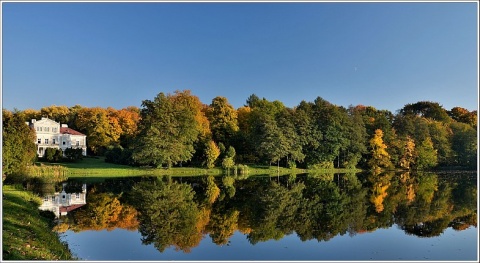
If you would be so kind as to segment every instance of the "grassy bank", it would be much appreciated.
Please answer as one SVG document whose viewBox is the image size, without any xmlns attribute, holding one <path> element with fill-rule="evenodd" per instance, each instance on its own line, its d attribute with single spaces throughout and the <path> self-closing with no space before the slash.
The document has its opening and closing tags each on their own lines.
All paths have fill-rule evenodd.
<svg viewBox="0 0 480 263">
<path fill-rule="evenodd" d="M 65 168 L 65 174 L 70 178 L 78 178 L 101 177 L 105 178 L 114 177 L 141 176 L 147 175 L 156 176 L 168 175 L 172 176 L 176 176 L 221 175 L 225 174 L 225 170 L 219 167 L 210 169 L 194 167 L 176 167 L 168 169 L 159 168 L 159 169 L 144 167 L 134 167 L 109 163 L 105 163 L 104 158 L 86 158 L 75 163 L 46 164 L 48 163 L 37 164 L 37 166 L 60 166 Z M 249 176 L 262 175 L 268 175 L 275 176 L 278 174 L 282 175 L 295 173 L 296 174 L 311 172 L 320 173 L 336 173 L 357 172 L 361 170 L 343 169 L 325 169 L 317 170 L 297 169 L 299 168 L 292 169 L 283 167 L 255 165 L 249 165 L 247 169 Z M 234 174 L 234 169 L 231 169 L 230 174 Z"/>
<path fill-rule="evenodd" d="M 3 197 L 3 205 L 2 209 L 3 215 L 3 230 L 2 234 L 3 250 L 3 260 L 70 260 L 74 259 L 66 244 L 62 243 L 55 232 L 52 232 L 53 222 L 53 215 L 39 210 L 38 207 L 41 203 L 41 199 L 30 192 L 24 190 L 10 185 L 5 185 L 2 187 Z"/>
</svg>

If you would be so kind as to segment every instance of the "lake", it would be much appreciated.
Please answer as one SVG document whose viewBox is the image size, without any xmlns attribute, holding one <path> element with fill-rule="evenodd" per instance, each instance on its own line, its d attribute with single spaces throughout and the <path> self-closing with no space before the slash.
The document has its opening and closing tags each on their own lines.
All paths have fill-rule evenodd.
<svg viewBox="0 0 480 263">
<path fill-rule="evenodd" d="M 450 172 L 446 173 L 392 173 L 378 174 L 317 174 L 287 175 L 271 177 L 266 176 L 176 177 L 138 177 L 100 180 L 93 182 L 86 180 L 72 180 L 53 187 L 41 187 L 47 203 L 52 204 L 52 197 L 60 205 L 57 229 L 63 241 L 67 242 L 74 255 L 83 260 L 153 260 L 157 261 L 184 260 L 234 260 L 255 261 L 302 260 L 319 261 L 340 260 L 351 261 L 355 260 L 474 261 L 478 259 L 477 204 L 477 173 Z"/>
</svg>

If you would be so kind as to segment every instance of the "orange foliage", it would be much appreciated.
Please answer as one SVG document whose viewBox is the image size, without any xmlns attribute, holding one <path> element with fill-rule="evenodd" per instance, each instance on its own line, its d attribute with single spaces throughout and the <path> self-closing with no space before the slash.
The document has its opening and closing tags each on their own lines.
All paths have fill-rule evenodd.
<svg viewBox="0 0 480 263">
<path fill-rule="evenodd" d="M 239 129 L 246 132 L 249 126 L 248 122 L 251 112 L 251 108 L 247 106 L 245 106 L 237 109 L 237 117 Z"/>
<path fill-rule="evenodd" d="M 192 111 L 194 113 L 197 126 L 197 130 L 200 132 L 200 136 L 204 138 L 211 134 L 210 129 L 210 125 L 204 111 L 206 105 L 203 104 L 197 96 L 192 95 L 190 90 L 179 91 L 175 91 L 173 96 L 169 96 L 169 99 L 178 106 L 182 106 L 188 110 Z"/>
</svg>

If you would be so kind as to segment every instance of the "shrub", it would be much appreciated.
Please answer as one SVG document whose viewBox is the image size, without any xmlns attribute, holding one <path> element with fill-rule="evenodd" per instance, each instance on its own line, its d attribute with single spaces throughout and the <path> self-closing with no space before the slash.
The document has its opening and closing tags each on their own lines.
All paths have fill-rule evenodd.
<svg viewBox="0 0 480 263">
<path fill-rule="evenodd" d="M 129 165 L 133 164 L 132 158 L 132 151 L 128 149 L 124 149 L 122 146 L 118 145 L 116 146 L 110 146 L 108 147 L 106 152 L 105 153 L 105 162 L 117 164 Z"/>
<path fill-rule="evenodd" d="M 55 148 L 46 148 L 45 151 L 44 159 L 48 162 L 58 162 L 62 161 L 63 157 L 63 153 L 62 150 Z"/>
<path fill-rule="evenodd" d="M 67 159 L 71 161 L 75 161 L 84 159 L 83 158 L 82 151 L 83 150 L 79 148 L 77 149 L 71 148 L 67 148 L 64 153 L 65 153 L 66 160 Z"/>
</svg>

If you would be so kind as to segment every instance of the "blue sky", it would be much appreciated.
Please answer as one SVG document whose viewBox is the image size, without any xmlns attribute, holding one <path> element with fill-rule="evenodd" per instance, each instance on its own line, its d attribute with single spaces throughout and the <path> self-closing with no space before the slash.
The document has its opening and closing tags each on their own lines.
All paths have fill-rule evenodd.
<svg viewBox="0 0 480 263">
<path fill-rule="evenodd" d="M 457 105 L 472 110 L 478 109 L 478 52 L 477 3 L 187 3 L 6 3 L 2 2 L 2 108 L 33 109 L 54 105 L 124 108 L 128 106 L 141 106 L 142 99 L 152 100 L 159 92 L 172 93 L 176 90 L 190 89 L 204 103 L 209 105 L 215 96 L 225 96 L 235 108 L 243 106 L 248 96 L 254 93 L 269 100 L 279 100 L 289 107 L 294 107 L 303 100 L 312 101 L 319 96 L 332 103 L 344 107 L 361 104 L 395 112 L 406 104 L 425 100 L 438 102 L 448 110 Z"/>
</svg>

